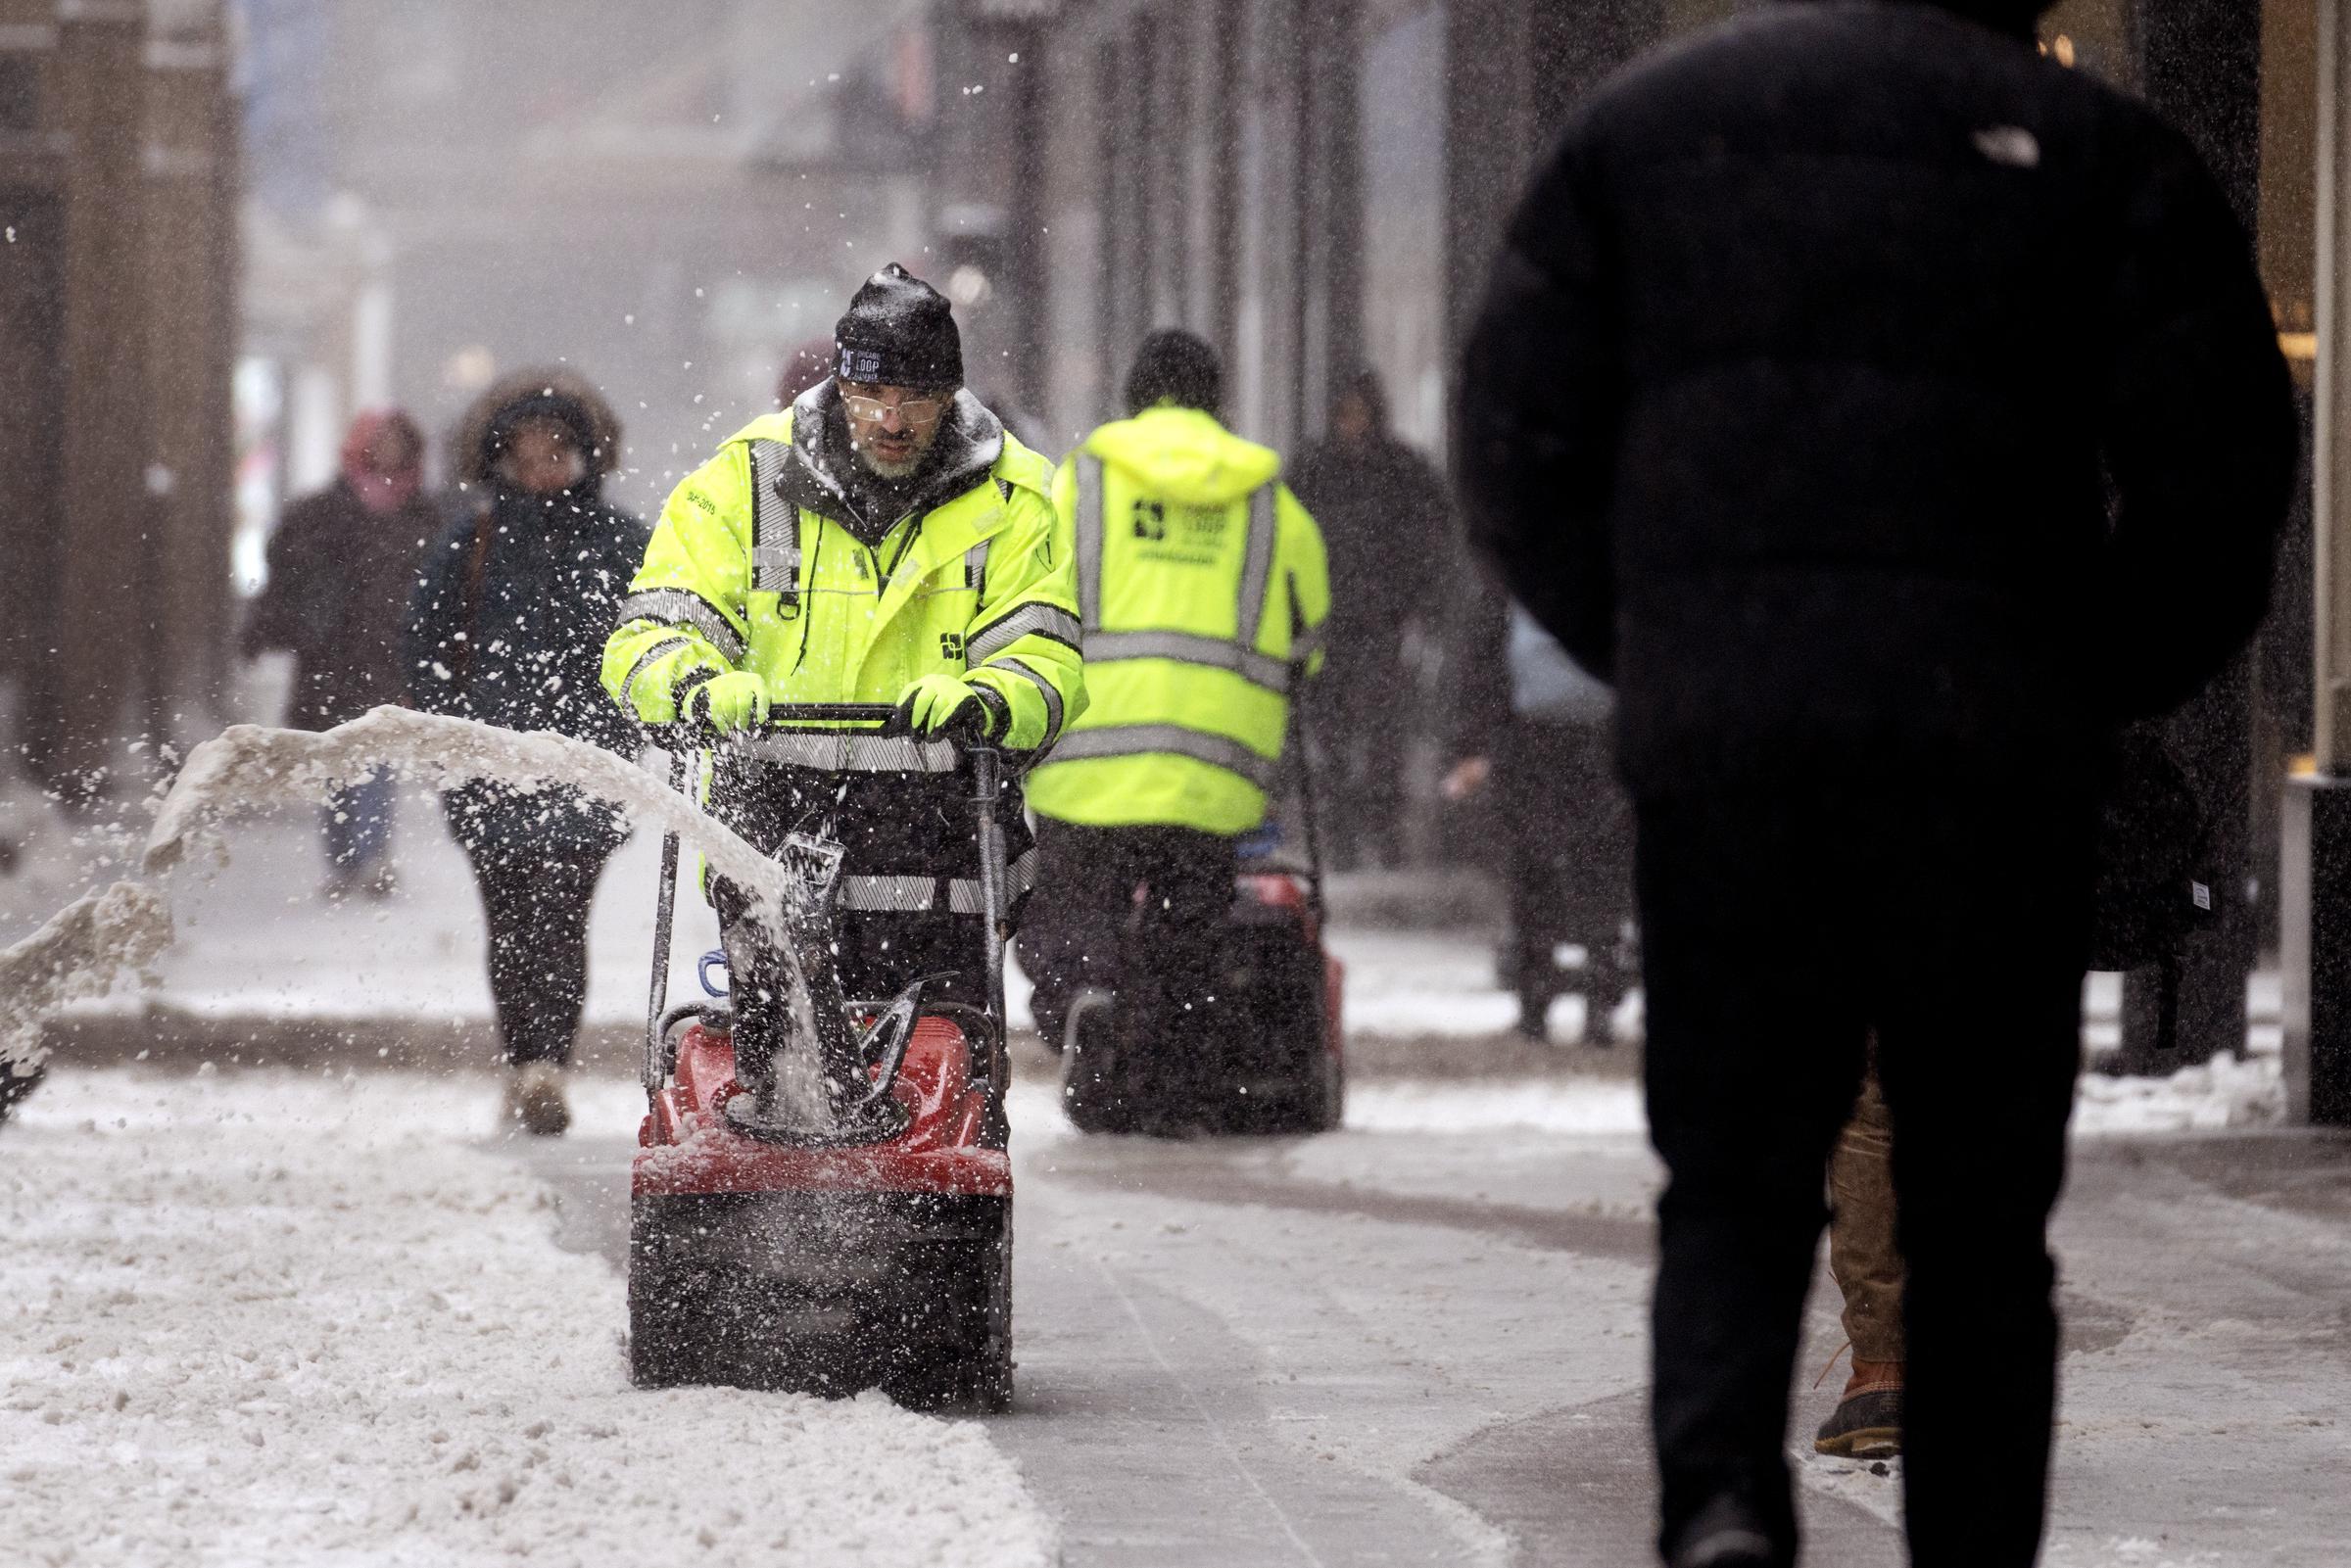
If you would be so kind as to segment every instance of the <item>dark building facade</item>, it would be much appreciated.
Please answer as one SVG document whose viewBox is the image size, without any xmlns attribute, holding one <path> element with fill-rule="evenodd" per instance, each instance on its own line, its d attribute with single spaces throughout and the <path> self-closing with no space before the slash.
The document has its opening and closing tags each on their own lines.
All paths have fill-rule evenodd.
<svg viewBox="0 0 2351 1568">
<path fill-rule="evenodd" d="M 120 758 L 116 744 L 128 734 L 173 738 L 186 715 L 207 709 L 223 668 L 228 612 L 229 381 L 236 316 L 236 131 L 222 16 L 214 0 L 0 0 L 0 550 L 12 587 L 9 615 L 0 624 L 0 684 L 14 695 L 15 740 L 38 778 L 67 785 Z"/>
</svg>

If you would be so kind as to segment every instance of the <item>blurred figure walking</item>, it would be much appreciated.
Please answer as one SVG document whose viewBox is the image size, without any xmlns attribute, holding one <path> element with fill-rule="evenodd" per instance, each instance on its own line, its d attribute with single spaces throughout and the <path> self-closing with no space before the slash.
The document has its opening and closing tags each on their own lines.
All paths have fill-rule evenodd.
<svg viewBox="0 0 2351 1568">
<path fill-rule="evenodd" d="M 331 487 L 292 502 L 269 541 L 265 583 L 252 605 L 240 641 L 247 659 L 275 648 L 292 652 L 296 663 L 284 723 L 291 728 L 319 732 L 360 716 L 378 705 L 406 701 L 403 633 L 424 547 L 442 524 L 422 491 L 425 440 L 413 419 L 397 409 L 362 412 L 351 423 L 342 451 L 340 474 Z M 387 853 L 395 789 L 389 776 L 378 772 L 335 791 L 322 811 L 329 873 L 324 894 L 337 899 L 356 889 L 380 898 L 390 892 L 394 877 Z"/>
<path fill-rule="evenodd" d="M 1581 670 L 1526 612 L 1481 582 L 1460 637 L 1459 727 L 1442 793 L 1461 801 L 1493 787 L 1511 929 L 1500 968 L 1502 981 L 1518 1001 L 1517 1032 L 1532 1040 L 1547 1040 L 1550 1004 L 1572 988 L 1585 1003 L 1584 1043 L 1604 1047 L 1612 1042 L 1612 1016 L 1638 978 L 1632 936 L 1632 828 L 1630 804 L 1615 778 L 1612 731 L 1614 700 L 1610 688 Z M 1580 947 L 1583 957 L 1572 969 L 1559 961 L 1562 946 Z"/>
<path fill-rule="evenodd" d="M 1376 373 L 1365 368 L 1347 381 L 1332 404 L 1327 438 L 1303 453 L 1288 477 L 1298 499 L 1321 528 L 1327 550 L 1332 610 L 1326 638 L 1332 667 L 1309 712 L 1317 750 L 1327 759 L 1320 781 L 1331 805 L 1326 824 L 1334 866 L 1342 870 L 1398 863 L 1402 776 L 1409 740 L 1428 726 L 1410 653 L 1415 644 L 1442 641 L 1445 597 L 1428 592 L 1433 574 L 1450 574 L 1456 549 L 1451 494 L 1426 458 L 1391 434 L 1387 400 Z"/>
<path fill-rule="evenodd" d="M 460 423 L 455 456 L 464 505 L 428 553 L 410 616 L 408 678 L 416 707 L 520 731 L 553 731 L 633 757 L 642 742 L 636 721 L 606 698 L 599 679 L 603 643 L 650 534 L 643 522 L 601 500 L 602 481 L 618 462 L 619 426 L 607 404 L 589 384 L 566 371 L 525 371 L 490 389 Z M 587 987 L 587 918 L 601 869 L 628 832 L 612 808 L 560 785 L 528 793 L 481 782 L 444 795 L 452 830 L 471 861 L 488 922 L 490 978 L 511 1080 L 506 1105 L 508 1118 L 533 1134 L 558 1134 L 570 1121 L 559 1073 L 572 1049 Z"/>
<path fill-rule="evenodd" d="M 1877 1036 L 1906 1267 L 1905 1524 L 1919 1568 L 2015 1568 L 2035 1561 L 2042 1529 L 2057 1337 L 2045 1221 L 2060 1187 L 2076 1068 L 2100 783 L 2119 723 L 2174 705 L 2224 665 L 2260 619 L 2295 454 L 2287 377 L 2245 236 L 2185 140 L 2134 100 L 2036 53 L 2037 0 L 1791 0 L 1640 62 L 1587 99 L 1518 210 L 1465 356 L 1458 428 L 1473 536 L 1514 594 L 1586 669 L 1616 685 L 1620 766 L 1635 802 L 1652 1135 L 1670 1175 L 1659 1209 L 1653 1417 L 1662 1479 L 1662 1553 L 1678 1568 L 1787 1568 L 1798 1546 L 1784 1445 L 1793 1355 L 1823 1213 L 1824 1171 Z"/>
</svg>

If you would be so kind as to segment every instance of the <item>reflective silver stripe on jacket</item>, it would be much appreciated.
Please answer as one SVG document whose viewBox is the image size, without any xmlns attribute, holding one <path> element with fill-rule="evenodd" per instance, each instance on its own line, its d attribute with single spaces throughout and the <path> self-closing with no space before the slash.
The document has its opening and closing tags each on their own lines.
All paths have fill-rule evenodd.
<svg viewBox="0 0 2351 1568">
<path fill-rule="evenodd" d="M 1276 694 L 1287 694 L 1293 666 L 1284 661 L 1215 638 L 1176 632 L 1145 632 L 1112 633 L 1098 632 L 1089 637 L 1084 652 L 1089 667 L 1124 659 L 1161 658 L 1228 670 Z"/>
<path fill-rule="evenodd" d="M 1100 628 L 1101 582 L 1104 527 L 1102 459 L 1083 451 L 1077 458 L 1078 504 L 1077 509 L 1076 564 L 1082 630 L 1090 632 Z"/>
<path fill-rule="evenodd" d="M 918 913 L 937 909 L 941 879 L 918 876 L 844 876 L 838 884 L 837 901 L 841 908 L 870 912 Z M 1005 897 L 1008 908 L 1035 885 L 1038 855 L 1032 847 L 1006 867 Z M 976 879 L 946 879 L 946 911 L 955 914 L 977 915 L 984 912 L 981 886 Z"/>
<path fill-rule="evenodd" d="M 800 551 L 794 546 L 755 545 L 752 551 L 753 568 L 751 588 L 753 592 L 791 593 L 797 585 Z"/>
<path fill-rule="evenodd" d="M 778 488 L 789 451 L 783 442 L 765 439 L 749 442 L 749 459 L 753 499 L 752 591 L 788 594 L 796 589 L 799 560 L 796 509 L 786 502 Z"/>
<path fill-rule="evenodd" d="M 1056 745 L 1046 763 L 1162 753 L 1177 755 L 1227 769 L 1269 793 L 1277 782 L 1279 759 L 1266 758 L 1235 739 L 1164 723 L 1077 730 Z"/>
<path fill-rule="evenodd" d="M 743 639 L 715 606 L 694 592 L 678 587 L 638 592 L 621 600 L 616 617 L 616 626 L 639 620 L 648 620 L 668 626 L 689 627 L 702 634 L 729 662 L 740 662 L 746 650 Z"/>
<path fill-rule="evenodd" d="M 1324 631 L 1319 627 L 1312 629 L 1301 629 L 1293 639 L 1291 660 L 1296 667 L 1303 668 L 1311 658 L 1323 651 L 1325 641 Z"/>
<path fill-rule="evenodd" d="M 645 650 L 634 663 L 621 684 L 620 700 L 625 704 L 634 706 L 633 689 L 636 682 L 654 661 L 678 649 L 691 647 L 691 641 L 683 637 L 662 639 Z"/>
<path fill-rule="evenodd" d="M 1085 634 L 1078 618 L 1052 604 L 1032 602 L 1019 607 L 972 636 L 966 645 L 967 664 L 979 665 L 1026 636 L 1043 634 L 1077 648 L 1081 646 Z"/>
<path fill-rule="evenodd" d="M 1235 642 L 1244 649 L 1255 649 L 1274 560 L 1277 530 L 1274 482 L 1269 481 L 1250 495 L 1247 547 L 1239 590 Z"/>
<path fill-rule="evenodd" d="M 733 739 L 727 744 L 734 753 L 761 761 L 834 772 L 951 773 L 957 766 L 957 751 L 952 741 L 834 732 L 799 732 L 771 734 Z"/>
<path fill-rule="evenodd" d="M 984 600 L 985 571 L 990 540 L 983 539 L 965 553 L 965 587 L 980 594 Z"/>
<path fill-rule="evenodd" d="M 1051 745 L 1060 733 L 1064 718 L 1064 704 L 1061 694 L 1054 685 L 1023 660 L 1016 658 L 1002 658 L 992 663 L 991 668 L 1016 673 L 1034 684 L 1042 694 L 1046 709 L 1046 721 L 1043 737 L 1037 749 Z"/>
</svg>

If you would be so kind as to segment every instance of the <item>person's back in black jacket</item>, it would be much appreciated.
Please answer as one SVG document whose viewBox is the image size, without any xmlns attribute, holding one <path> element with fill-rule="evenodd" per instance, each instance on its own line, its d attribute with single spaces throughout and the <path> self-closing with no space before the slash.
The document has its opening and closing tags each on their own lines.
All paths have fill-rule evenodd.
<svg viewBox="0 0 2351 1568">
<path fill-rule="evenodd" d="M 1471 536 L 1580 662 L 1620 685 L 1626 772 L 1637 788 L 1675 789 L 1811 765 L 1824 745 L 1922 761 L 1985 751 L 2086 762 L 2104 722 L 2168 708 L 2214 672 L 2257 624 L 2293 458 L 2287 382 L 2243 236 L 2186 141 L 2135 102 L 1943 5 L 1864 3 L 1784 6 L 1639 65 L 1596 97 L 1520 209 L 1465 361 L 1459 464 L 1472 503 Z M 2101 465 L 2121 499 L 2110 528 Z"/>
<path fill-rule="evenodd" d="M 2222 666 L 2260 618 L 2294 451 L 2286 379 L 2243 233 L 2184 140 L 2131 100 L 2035 54 L 2032 0 L 1848 1 L 1779 6 L 1637 64 L 1587 102 L 1518 212 L 1463 369 L 1458 454 L 1472 542 L 1578 660 L 1617 685 L 1621 766 L 1637 802 L 1652 1133 L 1672 1176 L 1661 1206 L 1655 1410 L 1668 1560 L 1787 1564 L 1797 1541 L 1782 1449 L 1790 1369 L 1821 1212 L 1822 1169 L 1874 1029 L 1890 1105 L 1909 1269 L 1906 1481 L 1913 1562 L 1991 1568 L 2033 1561 L 2040 1531 L 2056 1338 L 2043 1224 L 2058 1188 L 2077 1052 L 2097 772 L 2115 723 L 2175 703 Z"/>
</svg>

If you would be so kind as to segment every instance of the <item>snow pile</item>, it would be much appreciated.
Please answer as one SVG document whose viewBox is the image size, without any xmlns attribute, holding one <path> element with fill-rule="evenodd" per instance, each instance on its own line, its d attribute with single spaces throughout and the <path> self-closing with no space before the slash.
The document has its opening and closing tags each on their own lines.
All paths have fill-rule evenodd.
<svg viewBox="0 0 2351 1568">
<path fill-rule="evenodd" d="M 160 956 L 172 939 L 168 905 L 153 888 L 134 882 L 116 882 L 106 889 L 79 898 L 25 938 L 0 951 L 0 1064 L 37 1065 L 44 1052 L 40 1043 L 44 1020 L 71 1001 L 105 995 L 124 972 L 142 970 Z"/>
<path fill-rule="evenodd" d="M 2279 1057 L 2261 1053 L 2242 1060 L 2227 1056 L 2181 1069 L 2165 1078 L 2120 1077 L 2086 1072 L 2080 1080 L 2072 1128 L 2080 1136 L 2112 1136 L 2166 1132 L 2211 1131 L 2281 1122 L 2286 1108 Z"/>
<path fill-rule="evenodd" d="M 1348 1085 L 1344 1124 L 1349 1131 L 1430 1133 L 1480 1132 L 1516 1129 L 1567 1134 L 1645 1135 L 1647 1122 L 1640 1085 L 1627 1079 L 1565 1074 L 1558 1077 L 1467 1081 L 1395 1080 L 1355 1080 Z"/>
<path fill-rule="evenodd" d="M 554 1245 L 549 1195 L 513 1165 L 452 1136 L 487 1122 L 480 1091 L 414 1074 L 330 1081 L 274 1071 L 169 1081 L 118 1072 L 61 1074 L 0 1141 L 0 1313 L 12 1316 L 0 1354 L 0 1539 L 18 1543 L 11 1559 L 41 1563 L 653 1564 L 684 1560 L 842 1565 L 931 1563 L 998 1568 L 1052 1562 L 1055 1532 L 981 1427 L 903 1412 L 876 1397 L 838 1402 L 724 1390 L 632 1391 L 623 1359 L 624 1287 L 600 1261 Z"/>
</svg>

